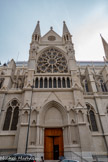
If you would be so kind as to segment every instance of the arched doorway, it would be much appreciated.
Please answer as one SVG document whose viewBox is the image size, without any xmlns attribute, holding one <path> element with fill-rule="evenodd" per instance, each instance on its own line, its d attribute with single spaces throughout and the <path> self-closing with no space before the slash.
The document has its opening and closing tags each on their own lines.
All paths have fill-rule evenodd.
<svg viewBox="0 0 108 162">
<path fill-rule="evenodd" d="M 67 120 L 67 114 L 65 108 L 59 103 L 55 101 L 50 101 L 50 102 L 46 104 L 43 108 L 43 111 L 41 113 L 41 121 L 45 128 L 44 135 L 44 159 L 47 160 L 58 160 L 59 156 L 63 156 L 64 155 L 64 151 L 63 132 L 63 128 L 65 124 L 66 126 Z"/>
</svg>

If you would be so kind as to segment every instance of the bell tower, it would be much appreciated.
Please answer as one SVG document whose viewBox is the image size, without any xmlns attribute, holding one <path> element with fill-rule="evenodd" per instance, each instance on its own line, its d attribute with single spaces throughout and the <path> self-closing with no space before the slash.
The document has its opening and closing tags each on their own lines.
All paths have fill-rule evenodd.
<svg viewBox="0 0 108 162">
<path fill-rule="evenodd" d="M 40 27 L 39 21 L 38 21 L 34 31 L 32 35 L 32 40 L 30 46 L 29 55 L 29 59 L 28 66 L 30 69 L 34 69 L 35 71 L 36 65 L 36 57 L 39 47 L 40 40 L 41 36 Z"/>
</svg>

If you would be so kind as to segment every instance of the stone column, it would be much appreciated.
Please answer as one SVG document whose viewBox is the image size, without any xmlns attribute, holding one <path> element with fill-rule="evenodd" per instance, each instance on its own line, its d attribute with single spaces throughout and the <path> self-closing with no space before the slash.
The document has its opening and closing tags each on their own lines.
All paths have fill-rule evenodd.
<svg viewBox="0 0 108 162">
<path fill-rule="evenodd" d="M 72 127 L 68 126 L 68 135 L 69 141 L 69 145 L 72 145 L 72 139 L 71 132 L 71 128 Z"/>
</svg>

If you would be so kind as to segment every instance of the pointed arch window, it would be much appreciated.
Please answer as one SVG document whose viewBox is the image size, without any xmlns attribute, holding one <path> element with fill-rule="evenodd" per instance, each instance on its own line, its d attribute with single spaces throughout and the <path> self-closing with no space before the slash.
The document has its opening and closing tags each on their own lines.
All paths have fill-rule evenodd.
<svg viewBox="0 0 108 162">
<path fill-rule="evenodd" d="M 12 114 L 12 107 L 9 107 L 7 110 L 4 124 L 3 129 L 4 130 L 9 130 L 10 123 Z"/>
<path fill-rule="evenodd" d="M 58 88 L 61 88 L 61 80 L 62 79 L 58 78 Z"/>
<path fill-rule="evenodd" d="M 36 78 L 35 83 L 35 88 L 38 88 L 38 78 Z"/>
<path fill-rule="evenodd" d="M 65 78 L 62 79 L 62 84 L 63 88 L 66 88 L 66 85 Z"/>
<path fill-rule="evenodd" d="M 68 77 L 59 77 L 61 76 L 57 77 L 58 76 L 50 77 L 45 77 L 47 76 L 43 77 L 42 76 L 38 78 L 38 77 L 35 78 L 34 87 L 37 88 L 71 88 L 71 79 L 68 75 Z"/>
<path fill-rule="evenodd" d="M 96 121 L 96 117 L 93 109 L 91 105 L 86 104 L 87 108 L 87 116 L 89 124 L 90 124 L 89 127 L 91 131 L 98 131 L 97 122 Z"/>
<path fill-rule="evenodd" d="M 40 88 L 43 88 L 43 78 L 40 78 Z"/>
<path fill-rule="evenodd" d="M 107 88 L 106 85 L 102 79 L 100 81 L 101 88 L 103 92 L 107 92 Z"/>
<path fill-rule="evenodd" d="M 70 81 L 68 77 L 67 80 L 67 88 L 70 88 Z"/>
<path fill-rule="evenodd" d="M 11 101 L 13 102 L 10 102 L 7 109 L 4 123 L 3 128 L 3 130 L 17 130 L 18 119 L 19 113 L 19 104 L 17 100 L 15 99 L 13 100 Z"/>
<path fill-rule="evenodd" d="M 52 88 L 52 78 L 49 78 L 49 88 Z"/>
<path fill-rule="evenodd" d="M 56 88 L 57 87 L 56 82 L 56 78 L 54 78 L 53 81 L 53 87 Z"/>
<path fill-rule="evenodd" d="M 14 110 L 13 117 L 12 121 L 11 130 L 17 130 L 18 117 L 19 113 L 19 108 L 17 106 Z"/>
<path fill-rule="evenodd" d="M 85 88 L 86 92 L 89 92 L 89 89 L 87 80 L 85 80 Z"/>
<path fill-rule="evenodd" d="M 37 40 L 38 36 L 36 34 L 35 36 L 35 40 Z"/>
<path fill-rule="evenodd" d="M 47 88 L 47 78 L 45 78 L 44 81 L 44 88 Z"/>
</svg>

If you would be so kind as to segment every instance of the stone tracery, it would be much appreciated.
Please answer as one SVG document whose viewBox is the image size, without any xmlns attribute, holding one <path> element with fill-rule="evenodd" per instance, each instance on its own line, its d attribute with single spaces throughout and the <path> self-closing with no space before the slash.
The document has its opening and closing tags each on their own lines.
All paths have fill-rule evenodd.
<svg viewBox="0 0 108 162">
<path fill-rule="evenodd" d="M 37 68 L 37 72 L 40 73 L 46 73 L 44 72 L 51 73 L 59 73 L 57 72 L 62 73 L 66 73 L 68 72 L 67 63 L 66 59 L 60 51 L 56 49 L 52 48 L 49 49 L 43 52 L 39 58 L 38 59 L 37 64 L 38 64 Z"/>
</svg>

